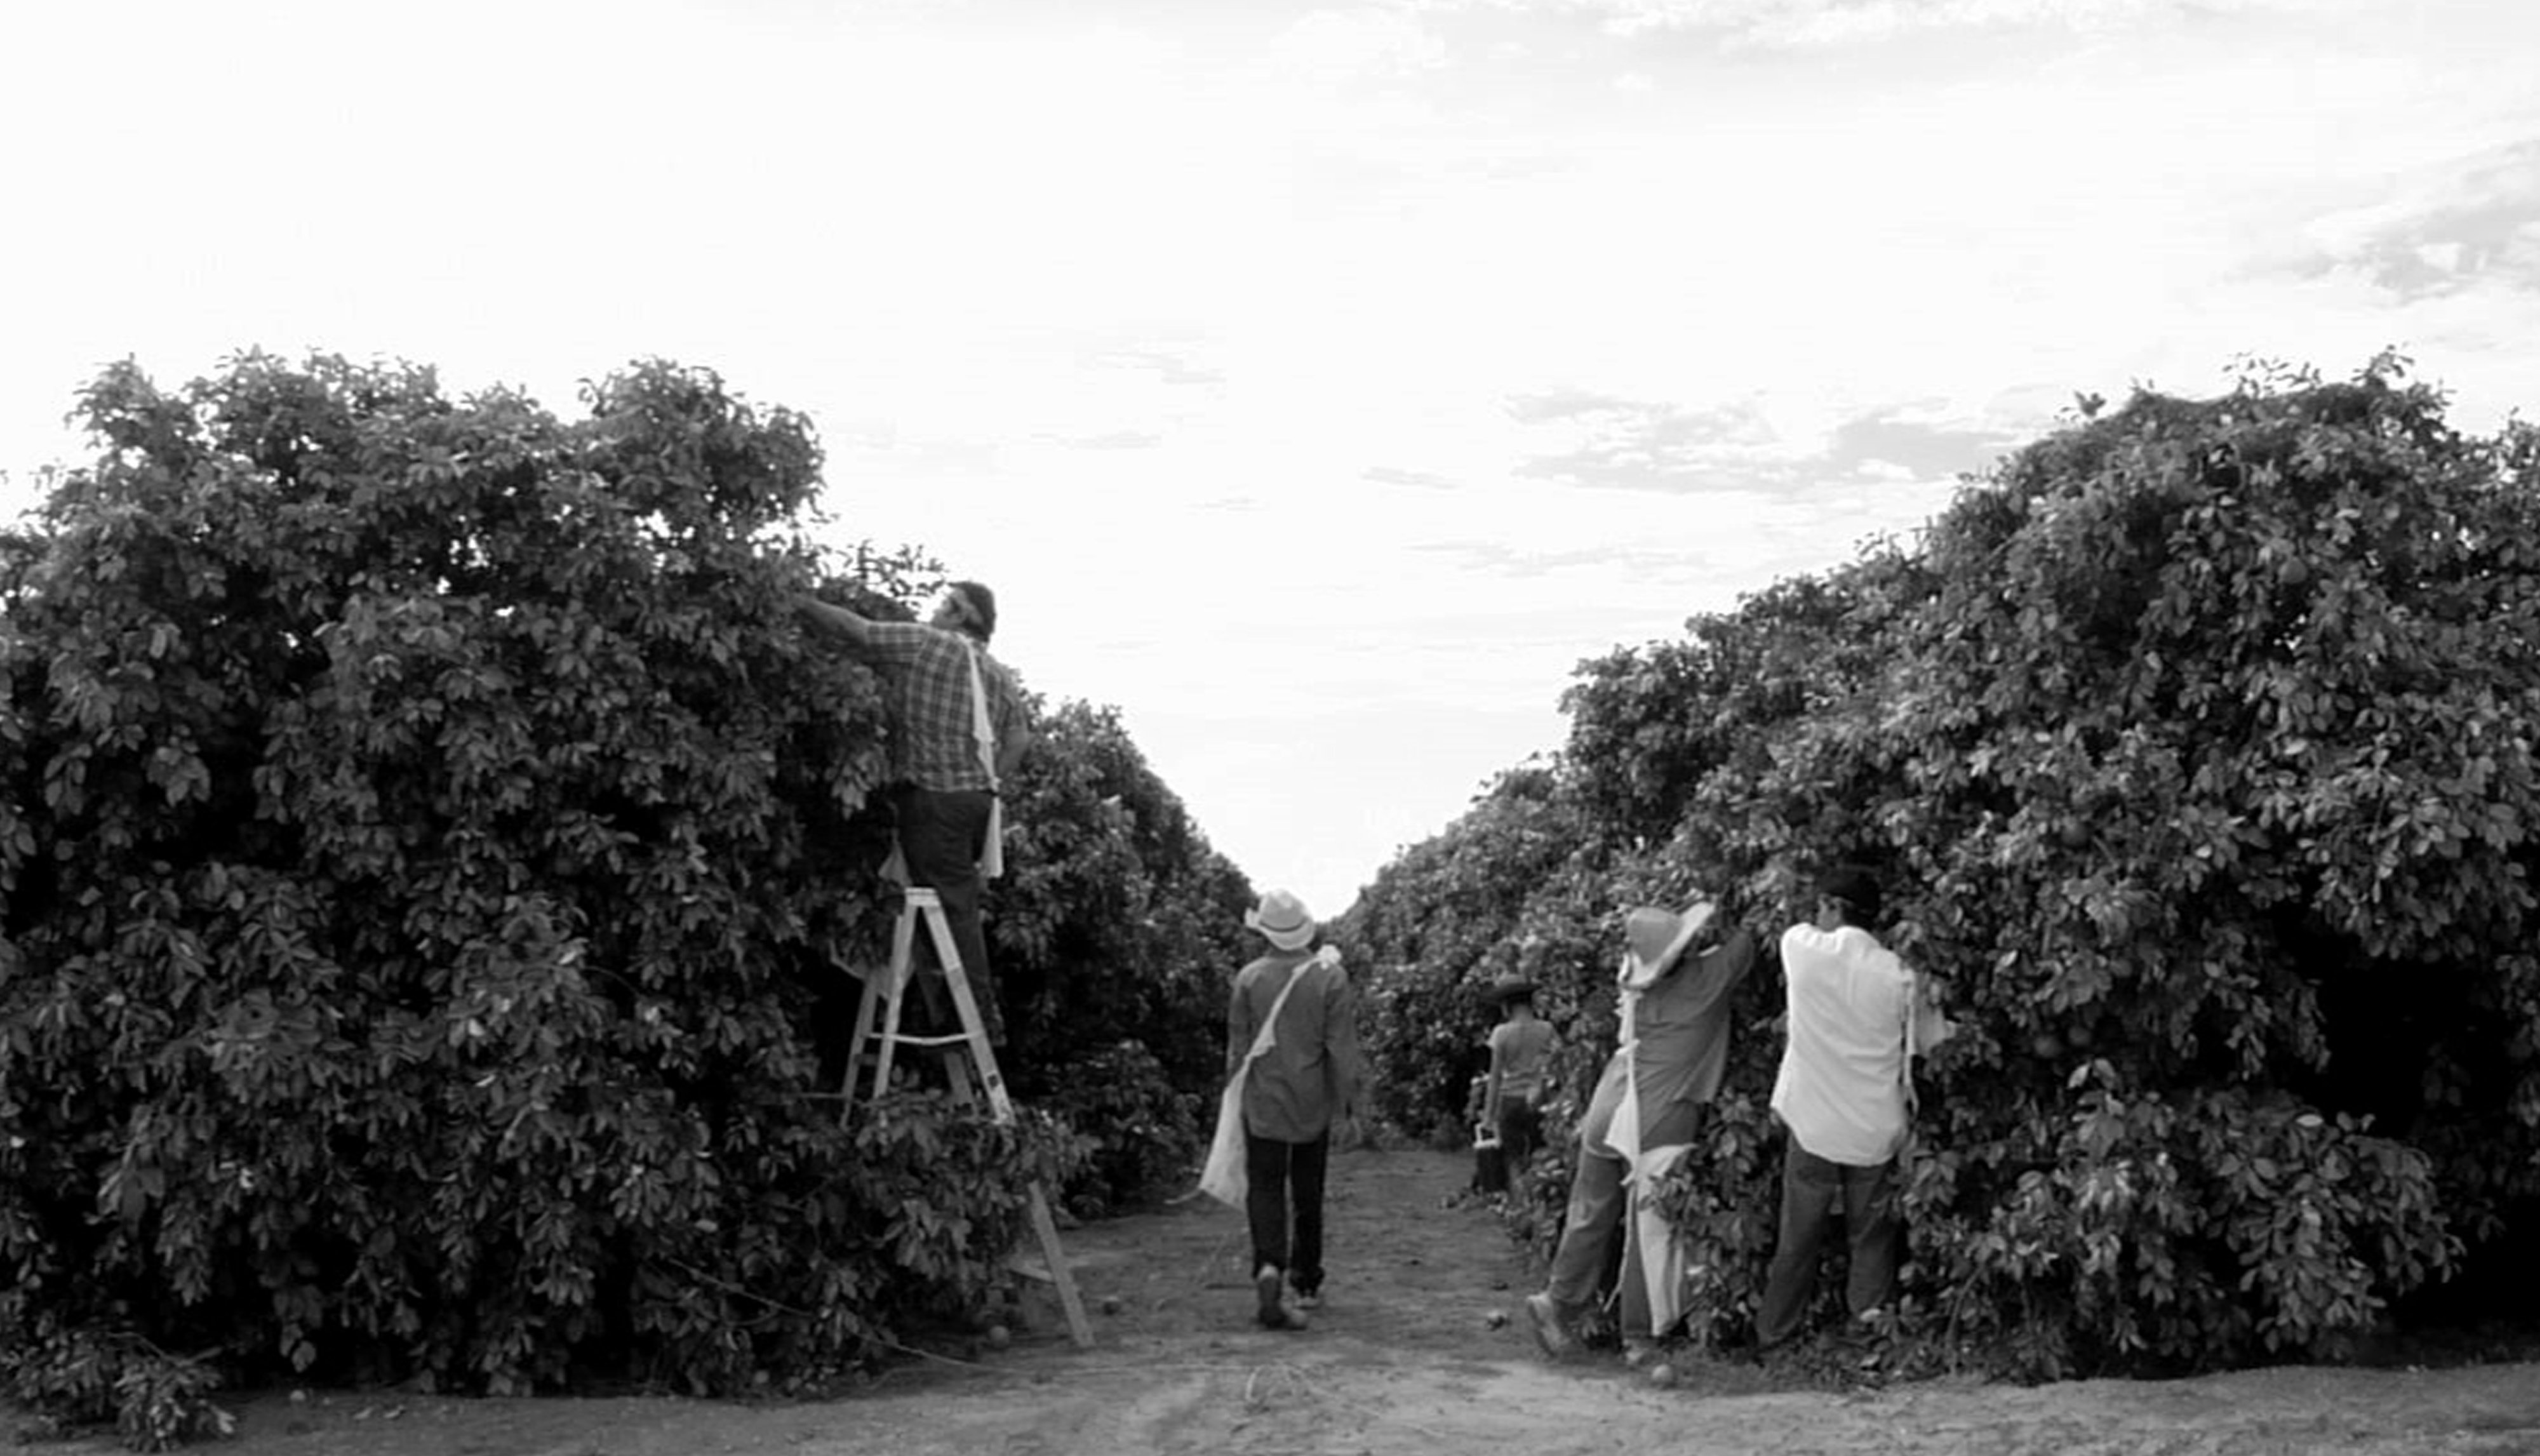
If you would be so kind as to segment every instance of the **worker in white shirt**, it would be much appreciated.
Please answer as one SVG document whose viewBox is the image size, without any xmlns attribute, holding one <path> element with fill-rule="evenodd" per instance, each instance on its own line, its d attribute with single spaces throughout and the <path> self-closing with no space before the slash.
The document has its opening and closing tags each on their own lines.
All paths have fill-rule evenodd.
<svg viewBox="0 0 2540 1456">
<path fill-rule="evenodd" d="M 1880 923 L 1882 896 L 1874 875 L 1849 867 L 1823 877 L 1812 921 L 1790 927 L 1780 941 L 1780 956 L 1787 989 L 1787 1041 L 1770 1104 L 1787 1130 L 1778 1242 L 1757 1323 L 1758 1346 L 1769 1351 L 1799 1334 L 1813 1293 L 1825 1228 L 1839 1209 L 1848 1238 L 1847 1304 L 1856 1322 L 1876 1313 L 1892 1296 L 1901 1255 L 1896 1169 L 1909 1125 L 1911 1058 L 1947 1034 L 1946 1025 L 1917 993 L 1915 974 L 1870 929 Z"/>
</svg>

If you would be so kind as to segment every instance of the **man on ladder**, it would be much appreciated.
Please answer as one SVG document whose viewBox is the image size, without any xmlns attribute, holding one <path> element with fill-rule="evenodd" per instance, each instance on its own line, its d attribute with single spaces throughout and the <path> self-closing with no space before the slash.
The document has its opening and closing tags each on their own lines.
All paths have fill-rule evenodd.
<svg viewBox="0 0 2540 1456">
<path fill-rule="evenodd" d="M 981 880 L 1002 873 L 1002 802 L 998 793 L 1034 738 L 1021 691 L 1011 671 L 986 652 L 996 624 L 995 594 L 977 582 L 952 582 L 926 624 L 879 621 L 806 594 L 796 597 L 798 608 L 816 627 L 880 669 L 890 686 L 890 763 L 897 842 L 893 860 L 905 883 L 934 890 L 977 999 L 991 1046 L 1005 1046 L 1003 1013 L 989 960 L 980 912 Z"/>
<path fill-rule="evenodd" d="M 878 977 L 867 977 L 848 1055 L 846 1088 L 849 1109 L 869 1039 L 877 1039 L 874 1092 L 886 1091 L 895 1049 L 900 1044 L 945 1048 L 951 1089 L 957 1100 L 968 1101 L 972 1090 L 959 1059 L 965 1051 L 996 1122 L 1010 1125 L 1016 1117 L 995 1053 L 1006 1042 L 1003 1013 L 987 954 L 979 904 L 982 880 L 1003 873 L 1001 789 L 1034 738 L 1019 687 L 1010 671 L 985 651 L 996 624 L 995 597 L 985 586 L 965 581 L 952 583 L 926 624 L 878 621 L 806 594 L 796 604 L 812 624 L 882 669 L 892 690 L 889 709 L 896 846 L 883 873 L 908 885 L 894 931 L 890 965 Z M 957 1030 L 940 1036 L 903 1032 L 906 989 L 916 976 L 916 923 L 920 917 L 951 993 Z M 1090 1347 L 1092 1334 L 1060 1246 L 1045 1190 L 1035 1183 L 1028 1191 L 1030 1218 L 1076 1344 Z"/>
</svg>

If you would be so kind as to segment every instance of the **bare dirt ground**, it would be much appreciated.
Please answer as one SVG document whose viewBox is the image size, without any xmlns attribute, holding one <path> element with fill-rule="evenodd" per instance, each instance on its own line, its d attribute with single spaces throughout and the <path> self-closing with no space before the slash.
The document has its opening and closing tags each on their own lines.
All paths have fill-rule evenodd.
<svg viewBox="0 0 2540 1456">
<path fill-rule="evenodd" d="M 1749 1363 L 1677 1359 L 1678 1382 L 1665 1388 L 1608 1356 L 1550 1365 L 1535 1352 L 1520 1303 L 1539 1277 L 1488 1209 L 1461 1199 L 1470 1159 L 1428 1150 L 1359 1150 L 1334 1159 L 1327 1301 L 1305 1333 L 1275 1334 L 1252 1327 L 1241 1217 L 1206 1200 L 1067 1232 L 1065 1242 L 1095 1330 L 1094 1349 L 1075 1349 L 1048 1291 L 1033 1285 L 1023 1328 L 1005 1351 L 959 1348 L 890 1370 L 854 1397 L 814 1402 L 705 1402 L 669 1398 L 469 1400 L 356 1391 L 275 1392 L 236 1402 L 240 1437 L 213 1449 L 242 1456 L 822 1456 L 869 1452 L 907 1456 L 1059 1456 L 1064 1453 L 1583 1453 L 1640 1452 L 1858 1456 L 2073 1452 L 2101 1456 L 2256 1456 L 2260 1453 L 2483 1456 L 2540 1452 L 2540 1364 L 2488 1364 L 2442 1369 L 2278 1368 L 2168 1383 L 2093 1381 L 2028 1388 L 1957 1380 L 1842 1389 Z M 112 1449 L 78 1441 L 51 1450 Z"/>
</svg>

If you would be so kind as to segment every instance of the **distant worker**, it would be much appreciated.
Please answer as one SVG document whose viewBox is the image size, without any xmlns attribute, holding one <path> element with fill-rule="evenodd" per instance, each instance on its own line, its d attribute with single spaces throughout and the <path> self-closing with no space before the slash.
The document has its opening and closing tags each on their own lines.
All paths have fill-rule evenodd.
<svg viewBox="0 0 2540 1456">
<path fill-rule="evenodd" d="M 1333 1127 L 1350 1127 L 1358 1116 L 1363 1075 L 1354 988 L 1335 950 L 1311 951 L 1319 927 L 1295 894 L 1276 889 L 1263 895 L 1243 923 L 1267 940 L 1269 951 L 1240 968 L 1230 995 L 1227 1044 L 1229 1076 L 1243 1079 L 1239 1100 L 1245 1149 L 1246 1207 L 1259 1324 L 1278 1331 L 1305 1328 L 1305 1310 L 1319 1305 L 1324 1279 L 1324 1195 Z"/>
<path fill-rule="evenodd" d="M 1619 972 L 1621 1035 L 1580 1123 L 1578 1158 L 1566 1219 L 1545 1288 L 1525 1300 L 1538 1343 L 1557 1359 L 1581 1345 L 1580 1323 L 1602 1299 L 1617 1234 L 1625 1241 L 1619 1273 L 1619 1320 L 1627 1352 L 1634 1354 L 1682 1319 L 1681 1254 L 1672 1231 L 1647 1195 L 1689 1148 L 1725 1075 L 1729 1037 L 1729 997 L 1756 963 L 1755 936 L 1741 929 L 1721 936 L 1717 903 L 1704 898 L 1675 913 L 1650 906 L 1632 910 L 1625 920 L 1626 950 Z"/>
<path fill-rule="evenodd" d="M 881 670 L 888 686 L 890 795 L 898 852 L 908 882 L 937 891 L 992 1046 L 1004 1047 L 1004 1018 L 987 952 L 980 908 L 982 881 L 1002 870 L 1000 793 L 1034 737 L 1021 688 L 1009 669 L 986 651 L 998 620 L 994 593 L 975 581 L 950 583 L 927 623 L 880 621 L 805 594 L 795 599 L 810 621 Z"/>
<path fill-rule="evenodd" d="M 1839 1212 L 1849 1243 L 1846 1301 L 1857 1328 L 1888 1304 L 1896 1283 L 1902 1238 L 1896 1207 L 1896 1164 L 1909 1125 L 1911 1058 L 1949 1035 L 1947 1023 L 1917 990 L 1916 977 L 1872 933 L 1882 914 L 1882 889 L 1867 870 L 1846 867 L 1821 880 L 1812 921 L 1792 926 L 1781 938 L 1781 960 L 1787 987 L 1787 1040 L 1770 1105 L 1787 1130 L 1778 1239 L 1757 1323 L 1758 1347 L 1771 1351 L 1799 1334 L 1815 1289 L 1820 1248 L 1828 1224 Z"/>
<path fill-rule="evenodd" d="M 1537 1015 L 1534 1007 L 1535 984 L 1522 976 L 1508 976 L 1493 984 L 1492 997 L 1501 1006 L 1503 1018 L 1488 1036 L 1489 1063 L 1480 1121 L 1496 1138 L 1512 1202 L 1523 1207 L 1529 1192 L 1524 1173 L 1540 1142 L 1540 1112 L 1556 1038 L 1551 1023 Z"/>
</svg>

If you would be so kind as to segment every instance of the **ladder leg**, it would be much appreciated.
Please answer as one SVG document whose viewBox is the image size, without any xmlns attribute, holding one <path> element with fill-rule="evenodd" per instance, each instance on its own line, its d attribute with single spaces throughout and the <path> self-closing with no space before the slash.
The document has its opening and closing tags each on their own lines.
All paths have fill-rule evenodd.
<svg viewBox="0 0 2540 1456">
<path fill-rule="evenodd" d="M 928 927 L 945 972 L 971 1063 L 1000 1121 L 1013 1121 L 1013 1108 L 991 1045 L 988 1041 L 977 1000 L 952 940 L 948 922 L 939 903 L 926 906 Z"/>
<path fill-rule="evenodd" d="M 994 1064 L 979 1033 L 980 1021 L 973 996 L 967 984 L 966 969 L 951 936 L 948 919 L 938 899 L 931 898 L 923 905 L 923 914 L 959 1033 L 965 1041 L 944 1047 L 942 1055 L 951 1096 L 956 1105 L 966 1106 L 989 1093 Z M 990 1101 L 998 1122 L 1011 1121 L 1011 1107 L 997 1107 Z M 930 996 L 930 1006 L 940 1018 L 943 1006 Z M 927 992 L 934 993 L 933 983 L 927 983 Z"/>
<path fill-rule="evenodd" d="M 874 1087 L 879 1098 L 889 1090 L 889 1078 L 902 1025 L 908 985 L 913 975 L 912 956 L 915 907 L 904 902 L 894 929 L 890 963 L 885 972 L 888 1002 L 884 1011 L 884 1025 L 877 1058 Z"/>
<path fill-rule="evenodd" d="M 863 980 L 842 1085 L 840 1121 L 843 1125 L 849 1118 L 856 1098 L 856 1089 L 868 1044 L 875 1031 L 876 1005 L 885 971 L 878 968 L 869 970 Z M 885 1088 L 877 1086 L 877 1097 Z"/>
<path fill-rule="evenodd" d="M 1094 1336 L 1076 1283 L 1060 1243 L 1057 1228 L 1042 1186 L 1036 1179 L 1028 1188 L 1028 1212 L 1044 1260 L 1047 1265 L 1074 1344 L 1081 1349 L 1090 1349 L 1094 1344 Z"/>
<path fill-rule="evenodd" d="M 922 906 L 971 1055 L 971 1064 L 997 1123 L 1013 1125 L 1016 1112 L 985 1030 L 979 1008 L 939 901 L 929 895 Z M 1027 1211 L 1052 1284 L 1057 1290 L 1073 1341 L 1080 1348 L 1091 1348 L 1094 1340 L 1071 1269 L 1065 1257 L 1045 1190 L 1036 1178 L 1027 1187 Z M 965 1085 L 956 1074 L 955 1087 Z"/>
<path fill-rule="evenodd" d="M 956 1107 L 969 1108 L 983 1100 L 982 1093 L 973 1075 L 974 1070 L 957 1045 L 942 1049 L 941 1055 L 950 1098 Z"/>
</svg>

